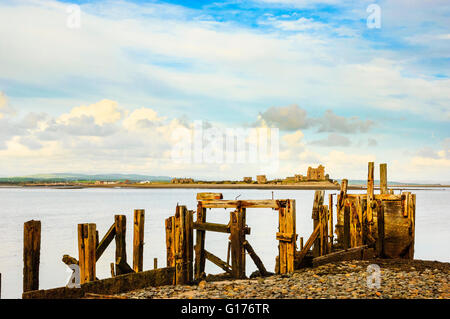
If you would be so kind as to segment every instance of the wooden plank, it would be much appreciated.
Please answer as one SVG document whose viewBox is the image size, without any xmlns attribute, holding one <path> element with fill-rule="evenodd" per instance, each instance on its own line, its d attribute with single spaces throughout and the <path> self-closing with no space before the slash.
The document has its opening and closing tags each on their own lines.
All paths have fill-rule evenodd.
<svg viewBox="0 0 450 319">
<path fill-rule="evenodd" d="M 333 195 L 335 194 L 329 194 L 329 226 L 329 232 L 330 244 L 329 251 L 331 252 L 333 245 L 334 238 L 333 223 Z"/>
<path fill-rule="evenodd" d="M 96 279 L 96 250 L 97 246 L 96 233 L 96 224 L 90 223 L 87 226 L 87 238 L 85 238 L 85 273 L 84 282 L 95 281 Z"/>
<path fill-rule="evenodd" d="M 197 197 L 195 198 L 199 201 L 200 200 L 210 200 L 223 199 L 223 197 L 222 193 L 215 193 L 207 192 L 203 192 L 201 193 L 197 193 Z"/>
<path fill-rule="evenodd" d="M 24 264 L 23 273 L 23 292 L 39 289 L 39 274 L 40 256 L 41 234 L 41 222 L 39 221 L 32 220 L 24 223 L 24 237 L 23 260 Z"/>
<path fill-rule="evenodd" d="M 133 246 L 133 269 L 135 272 L 139 272 L 143 270 L 143 261 L 144 239 L 144 234 L 145 214 L 145 210 L 139 209 L 134 211 L 134 223 Z"/>
<path fill-rule="evenodd" d="M 278 273 L 282 274 L 287 273 L 287 260 L 286 262 L 287 254 L 287 247 L 285 242 L 283 241 L 279 241 L 278 248 L 279 246 L 278 264 L 277 273 Z M 286 208 L 282 206 L 279 210 L 279 232 L 277 233 L 286 233 L 287 224 L 286 221 Z"/>
<path fill-rule="evenodd" d="M 175 267 L 169 267 L 135 273 L 126 274 L 105 279 L 81 284 L 81 288 L 77 289 L 62 287 L 45 290 L 36 290 L 23 293 L 22 298 L 25 299 L 42 299 L 83 298 L 86 293 L 91 293 L 112 295 L 152 286 L 153 287 L 168 285 L 172 284 L 172 283 L 175 272 Z"/>
<path fill-rule="evenodd" d="M 245 226 L 245 208 L 241 208 L 238 210 L 236 210 L 230 213 L 230 227 L 231 233 L 230 237 L 231 243 L 231 251 L 232 269 L 232 273 L 234 278 L 245 278 L 245 249 L 243 243 L 245 240 L 245 235 L 243 229 Z"/>
<path fill-rule="evenodd" d="M 287 256 L 286 265 L 288 273 L 294 273 L 295 253 L 297 249 L 296 244 L 297 235 L 296 232 L 296 204 L 295 200 L 290 199 L 287 203 L 286 218 L 286 231 L 290 234 L 292 234 L 290 242 L 286 243 Z"/>
<path fill-rule="evenodd" d="M 249 243 L 248 241 L 244 241 L 243 246 L 244 244 L 244 247 L 247 251 L 257 267 L 259 271 L 261 276 L 268 276 L 269 274 L 266 269 L 260 258 L 257 255 L 252 247 Z"/>
<path fill-rule="evenodd" d="M 246 208 L 268 208 L 279 209 L 283 204 L 287 200 L 209 200 L 207 201 L 201 201 L 201 205 L 205 208 L 235 208 L 239 207 Z"/>
<path fill-rule="evenodd" d="M 174 227 L 175 223 L 173 215 L 172 217 L 170 217 L 165 220 L 166 232 L 166 247 L 167 257 L 166 259 L 167 267 L 175 267 L 175 256 L 174 235 Z"/>
<path fill-rule="evenodd" d="M 89 293 L 85 293 L 83 298 L 86 299 L 129 299 L 128 297 L 124 296 L 111 295 L 99 294 Z"/>
<path fill-rule="evenodd" d="M 116 249 L 115 255 L 116 265 L 116 267 L 119 262 L 119 258 L 123 264 L 127 262 L 126 245 L 126 216 L 124 215 L 115 215 L 115 219 L 116 233 L 115 237 Z M 122 273 L 121 269 L 117 267 L 116 268 L 116 275 L 121 275 Z"/>
<path fill-rule="evenodd" d="M 312 259 L 313 267 L 316 267 L 322 265 L 333 262 L 347 261 L 356 260 L 362 260 L 366 258 L 363 258 L 369 254 L 363 252 L 369 248 L 365 245 L 343 250 L 342 250 L 318 257 Z"/>
<path fill-rule="evenodd" d="M 96 260 L 98 261 L 106 249 L 112 241 L 114 239 L 116 227 L 115 226 L 115 222 L 109 229 L 98 245 L 96 251 Z"/>
<path fill-rule="evenodd" d="M 350 207 L 349 205 L 345 205 L 344 208 L 344 214 L 343 241 L 343 245 L 344 249 L 346 249 L 350 248 Z"/>
<path fill-rule="evenodd" d="M 194 256 L 193 245 L 194 247 L 193 240 L 193 233 L 194 229 L 193 224 L 194 224 L 193 217 L 193 211 L 189 210 L 187 211 L 186 212 L 186 222 L 185 226 L 186 236 L 186 245 L 187 245 L 186 249 L 187 273 L 187 281 L 189 282 L 193 281 L 193 266 Z"/>
<path fill-rule="evenodd" d="M 205 255 L 204 251 L 205 243 L 205 230 L 196 230 L 196 238 L 195 253 L 194 276 L 196 280 L 200 280 L 203 276 L 205 268 Z M 196 218 L 197 223 L 206 223 L 206 208 L 202 206 L 202 202 L 198 202 L 197 209 L 197 220 Z"/>
<path fill-rule="evenodd" d="M 380 193 L 383 194 L 388 194 L 387 181 L 387 164 L 385 163 L 381 164 L 380 165 Z"/>
<path fill-rule="evenodd" d="M 319 210 L 322 205 L 323 205 L 325 192 L 322 190 L 318 190 L 316 191 L 315 192 L 314 199 L 312 212 L 313 226 L 313 231 L 320 223 L 319 214 Z M 312 252 L 313 252 L 313 256 L 316 257 L 320 255 L 321 247 L 320 242 L 321 244 L 321 238 L 319 237 L 318 236 L 314 244 Z"/>
<path fill-rule="evenodd" d="M 229 225 L 214 223 L 208 223 L 194 222 L 193 227 L 197 230 L 210 231 L 224 233 L 230 233 L 230 230 Z"/>
<path fill-rule="evenodd" d="M 232 274 L 232 270 L 230 265 L 227 263 L 223 261 L 218 257 L 211 253 L 206 250 L 205 251 L 205 258 L 213 263 L 219 267 L 226 272 L 230 274 Z"/>
<path fill-rule="evenodd" d="M 372 208 L 374 199 L 374 162 L 369 162 L 368 165 L 368 170 L 367 191 L 367 208 L 366 212 L 367 228 L 369 233 L 371 233 L 372 229 L 371 225 L 373 220 L 373 210 Z"/>
<path fill-rule="evenodd" d="M 297 254 L 296 259 L 296 264 L 300 264 L 314 243 L 314 242 L 318 236 L 320 231 L 320 225 L 317 225 L 315 229 L 307 241 L 305 245 L 301 251 Z"/>
<path fill-rule="evenodd" d="M 401 200 L 401 195 L 397 194 L 375 194 L 373 198 L 374 200 L 378 200 L 391 201 Z M 346 197 L 348 199 L 354 199 L 359 196 L 362 196 L 363 199 L 367 199 L 367 194 L 347 194 Z"/>
<path fill-rule="evenodd" d="M 175 284 L 185 284 L 186 280 L 184 269 L 185 250 L 184 252 L 185 245 L 184 242 L 185 238 L 184 229 L 185 219 L 184 208 L 181 206 L 177 206 L 175 216 L 175 234 L 174 238 L 175 250 L 175 266 L 176 270 L 175 277 Z"/>
<path fill-rule="evenodd" d="M 384 257 L 384 240 L 385 236 L 384 231 L 385 231 L 384 220 L 384 206 L 382 201 L 378 201 L 377 208 L 377 226 L 378 236 L 376 245 L 377 255 L 377 256 L 382 257 Z"/>
</svg>

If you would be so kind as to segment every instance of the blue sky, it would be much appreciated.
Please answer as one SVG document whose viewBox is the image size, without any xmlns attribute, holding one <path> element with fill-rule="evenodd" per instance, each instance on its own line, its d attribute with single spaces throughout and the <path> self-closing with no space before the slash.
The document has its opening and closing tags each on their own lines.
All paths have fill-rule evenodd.
<svg viewBox="0 0 450 319">
<path fill-rule="evenodd" d="M 0 122 L 0 154 L 3 164 L 0 175 L 13 175 L 67 171 L 88 172 L 96 171 L 199 176 L 206 178 L 239 177 L 247 172 L 257 173 L 256 167 L 225 165 L 174 165 L 167 156 L 174 142 L 166 136 L 178 126 L 190 127 L 194 121 L 204 121 L 218 127 L 276 127 L 280 129 L 280 170 L 272 174 L 280 177 L 305 172 L 308 166 L 323 163 L 332 177 L 364 178 L 368 160 L 388 163 L 394 179 L 429 181 L 450 181 L 450 109 L 449 105 L 450 87 L 450 3 L 441 0 L 423 1 L 254 0 L 247 1 L 91 1 L 7 0 L 0 3 Z M 145 132 L 138 133 L 126 128 L 126 123 L 139 117 L 156 125 L 158 134 L 153 141 L 140 141 Z M 381 28 L 369 28 L 367 8 L 374 3 L 380 8 Z M 80 27 L 69 27 L 72 16 L 71 4 L 80 5 Z M 130 154 L 138 152 L 140 156 L 130 161 Z M 49 137 L 52 131 L 60 130 L 57 137 Z M 146 153 L 143 149 L 159 150 Z"/>
</svg>

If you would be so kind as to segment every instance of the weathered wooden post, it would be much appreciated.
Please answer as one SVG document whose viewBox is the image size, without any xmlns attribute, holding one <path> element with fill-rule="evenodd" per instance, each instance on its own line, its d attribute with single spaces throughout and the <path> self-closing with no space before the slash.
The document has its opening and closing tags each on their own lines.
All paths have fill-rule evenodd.
<svg viewBox="0 0 450 319">
<path fill-rule="evenodd" d="M 145 210 L 134 210 L 134 226 L 133 249 L 133 270 L 136 272 L 143 272 L 143 260 L 144 238 L 144 230 L 145 214 Z"/>
<path fill-rule="evenodd" d="M 380 199 L 378 202 L 377 200 L 377 226 L 378 236 L 377 240 L 376 245 L 377 256 L 382 258 L 383 256 L 384 258 L 384 242 L 385 236 L 384 215 L 384 207 L 383 203 Z"/>
<path fill-rule="evenodd" d="M 322 206 L 324 201 L 324 191 L 319 190 L 315 192 L 313 207 L 312 211 L 313 227 L 313 232 L 320 223 L 320 218 L 319 214 L 320 206 Z M 321 247 L 320 249 L 321 238 L 319 237 L 314 241 L 313 250 L 312 248 L 313 256 L 316 257 L 320 256 Z"/>
<path fill-rule="evenodd" d="M 345 204 L 344 208 L 344 212 L 343 235 L 343 248 L 346 249 L 350 248 L 350 206 L 346 204 Z"/>
<path fill-rule="evenodd" d="M 278 272 L 282 274 L 285 273 L 289 273 L 294 271 L 294 265 L 296 246 L 296 221 L 295 200 L 288 200 L 279 209 L 279 233 L 277 233 L 277 240 L 279 240 L 279 253 L 278 264 L 279 262 Z"/>
<path fill-rule="evenodd" d="M 23 258 L 24 262 L 23 275 L 23 292 L 25 292 L 39 289 L 39 273 L 40 255 L 41 233 L 41 222 L 39 221 L 32 220 L 24 223 L 24 243 Z"/>
<path fill-rule="evenodd" d="M 195 279 L 198 280 L 203 276 L 205 268 L 205 230 L 196 230 L 196 234 L 195 257 Z M 197 208 L 197 220 L 196 218 L 197 223 L 206 223 L 206 208 L 201 207 L 203 206 L 199 200 Z"/>
<path fill-rule="evenodd" d="M 186 245 L 187 245 L 186 249 L 187 257 L 186 255 L 187 269 L 187 278 L 188 282 L 192 282 L 194 278 L 193 274 L 194 268 L 193 270 L 194 254 L 193 233 L 194 229 L 193 220 L 193 215 L 194 211 L 188 210 L 186 212 L 186 221 L 185 225 L 186 239 Z"/>
<path fill-rule="evenodd" d="M 380 165 L 380 193 L 383 194 L 388 194 L 387 181 L 387 164 L 385 163 L 381 164 Z"/>
<path fill-rule="evenodd" d="M 329 251 L 330 253 L 332 250 L 334 238 L 333 223 L 333 195 L 335 194 L 329 194 L 329 236 L 330 240 Z"/>
<path fill-rule="evenodd" d="M 91 224 L 78 224 L 78 239 L 79 261 L 80 275 L 80 283 L 83 283 L 96 280 L 96 250 L 97 246 L 96 239 L 96 224 L 89 223 Z"/>
<path fill-rule="evenodd" d="M 238 207 L 237 210 L 230 213 L 230 229 L 231 251 L 232 269 L 232 273 L 234 278 L 245 278 L 245 246 L 244 248 L 245 234 L 244 229 L 246 220 L 245 215 L 246 211 L 245 208 Z"/>
<path fill-rule="evenodd" d="M 167 267 L 175 267 L 175 247 L 174 243 L 175 233 L 175 217 L 171 216 L 173 217 L 170 217 L 165 220 L 166 232 L 166 239 L 167 259 L 166 257 L 167 263 Z"/>
<path fill-rule="evenodd" d="M 373 207 L 372 209 L 374 198 L 374 162 L 369 162 L 368 165 L 368 169 L 367 190 L 367 216 L 366 214 L 367 228 L 369 234 L 373 233 L 372 232 L 373 212 Z"/>
<path fill-rule="evenodd" d="M 158 262 L 157 258 L 154 258 L 154 269 L 158 269 Z"/>
<path fill-rule="evenodd" d="M 119 265 L 127 263 L 126 244 L 126 215 L 115 215 L 115 223 L 116 233 L 115 237 L 116 249 L 115 255 L 116 265 L 116 270 L 115 275 L 117 276 L 125 273 Z"/>
<path fill-rule="evenodd" d="M 303 250 L 304 245 L 304 241 L 303 237 L 300 237 L 300 250 Z"/>
<path fill-rule="evenodd" d="M 175 217 L 175 238 L 174 242 L 175 246 L 175 284 L 179 285 L 187 283 L 189 279 L 188 272 L 189 270 L 187 256 L 188 258 L 188 249 L 187 244 L 188 236 L 186 232 L 187 212 L 188 212 L 185 206 L 177 206 Z"/>
</svg>

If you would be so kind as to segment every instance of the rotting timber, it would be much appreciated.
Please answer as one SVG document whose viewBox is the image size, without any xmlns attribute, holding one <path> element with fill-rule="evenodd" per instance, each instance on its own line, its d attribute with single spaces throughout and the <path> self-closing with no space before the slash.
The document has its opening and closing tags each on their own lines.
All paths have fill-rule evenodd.
<svg viewBox="0 0 450 319">
<path fill-rule="evenodd" d="M 126 215 L 116 215 L 113 223 L 100 241 L 96 224 L 78 224 L 78 260 L 68 255 L 63 255 L 63 262 L 69 265 L 77 265 L 80 271 L 79 288 L 63 287 L 39 291 L 39 263 L 41 242 L 40 221 L 31 221 L 24 224 L 24 298 L 114 298 L 110 295 L 151 286 L 191 284 L 206 279 L 205 268 L 206 260 L 221 268 L 228 276 L 238 279 L 246 277 L 246 254 L 250 256 L 262 277 L 270 274 L 248 240 L 252 230 L 246 223 L 246 208 L 270 208 L 278 212 L 279 222 L 278 232 L 274 235 L 279 243 L 275 269 L 277 274 L 292 273 L 296 269 L 344 260 L 367 259 L 376 257 L 414 259 L 415 194 L 408 192 L 396 195 L 387 188 L 387 164 L 380 164 L 380 194 L 374 194 L 374 163 L 370 162 L 368 168 L 367 194 L 347 194 L 348 182 L 343 179 L 340 191 L 336 198 L 336 226 L 333 234 L 333 202 L 335 194 L 329 194 L 328 205 L 324 205 L 324 191 L 315 191 L 312 213 L 313 232 L 306 242 L 300 236 L 300 249 L 297 249 L 296 216 L 296 202 L 292 199 L 250 200 L 225 200 L 221 193 L 197 193 L 197 211 L 190 210 L 185 206 L 176 206 L 175 214 L 165 220 L 167 268 L 157 268 L 157 259 L 154 260 L 154 270 L 143 271 L 144 226 L 145 210 L 135 210 L 133 224 L 133 268 L 128 264 L 126 248 Z M 216 232 L 228 234 L 228 251 L 225 261 L 205 249 L 206 232 Z M 96 276 L 96 264 L 105 250 L 115 240 L 115 262 L 111 264 L 111 278 L 99 280 Z M 206 218 L 207 209 L 231 208 L 228 224 L 209 223 Z"/>
</svg>

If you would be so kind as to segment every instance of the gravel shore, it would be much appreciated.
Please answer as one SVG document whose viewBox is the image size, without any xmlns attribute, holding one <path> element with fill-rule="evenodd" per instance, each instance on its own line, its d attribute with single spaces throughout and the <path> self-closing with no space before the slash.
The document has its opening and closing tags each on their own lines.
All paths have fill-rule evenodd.
<svg viewBox="0 0 450 319">
<path fill-rule="evenodd" d="M 226 280 L 209 282 L 203 281 L 196 285 L 151 287 L 120 294 L 125 297 L 143 299 L 149 298 L 202 299 L 227 299 L 231 298 L 244 299 L 254 298 L 269 299 L 277 298 L 286 299 L 351 298 L 425 298 L 450 299 L 450 263 L 444 263 L 432 261 L 410 260 L 391 260 L 376 259 L 368 261 L 350 261 L 328 264 L 314 268 L 305 268 L 288 275 L 274 275 L 269 277 L 240 280 Z M 367 277 L 371 276 L 367 269 L 370 264 L 377 264 L 380 268 L 380 286 L 369 288 L 367 282 Z"/>
</svg>

